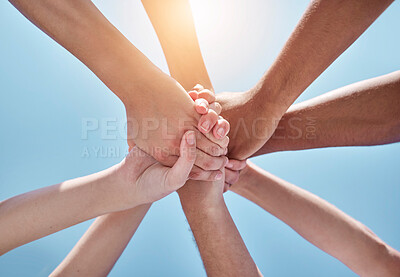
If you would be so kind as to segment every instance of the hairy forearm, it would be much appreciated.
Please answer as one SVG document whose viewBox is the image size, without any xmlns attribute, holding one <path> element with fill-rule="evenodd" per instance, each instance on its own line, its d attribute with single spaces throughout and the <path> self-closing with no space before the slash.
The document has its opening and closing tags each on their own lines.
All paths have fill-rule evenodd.
<svg viewBox="0 0 400 277">
<path fill-rule="evenodd" d="M 114 198 L 115 194 L 110 183 L 111 181 L 109 175 L 111 168 L 101 172 L 87 176 L 64 182 L 60 184 L 47 187 L 23 194 L 0 202 L 0 255 L 8 251 L 22 245 L 97 216 L 117 209 L 118 205 Z"/>
<path fill-rule="evenodd" d="M 69 276 L 73 275 L 90 276 L 107 276 L 133 236 L 149 208 L 151 204 L 146 204 L 127 210 L 108 214 L 98 217 L 68 255 L 50 276 Z"/>
<path fill-rule="evenodd" d="M 306 239 L 324 251 L 340 260 L 358 274 L 362 276 L 394 276 L 400 273 L 400 253 L 390 247 L 381 240 L 365 226 L 322 199 L 304 190 L 274 176 L 250 163 L 241 175 L 239 182 L 231 187 L 233 191 L 255 203 L 287 224 Z"/>
<path fill-rule="evenodd" d="M 9 0 L 12 4 L 32 22 L 80 60 L 91 70 L 124 102 L 141 101 L 144 97 L 144 92 L 149 93 L 153 91 L 143 89 L 153 79 L 162 76 L 162 72 L 153 64 L 120 33 L 103 15 L 90 0 L 81 0 L 68 1 L 64 0 L 40 0 L 36 1 L 26 0 Z"/>
<path fill-rule="evenodd" d="M 216 205 L 207 205 L 207 207 L 199 207 L 190 199 L 181 196 L 181 203 L 197 244 L 208 276 L 260 276 L 258 270 L 247 249 L 231 217 L 223 199 Z"/>
<path fill-rule="evenodd" d="M 360 82 L 341 88 L 304 102 L 292 106 L 282 118 L 274 134 L 254 156 L 280 151 L 309 149 L 316 148 L 342 146 L 361 146 L 387 144 L 400 141 L 400 70 L 392 73 Z"/>
<path fill-rule="evenodd" d="M 263 103 L 269 103 L 283 108 L 283 113 L 305 89 L 340 55 L 362 34 L 394 0 L 370 1 L 352 0 L 348 1 L 338 0 L 312 0 L 309 6 L 277 58 L 270 68 L 254 89 L 257 93 L 258 100 Z"/>
<path fill-rule="evenodd" d="M 171 76 L 176 80 L 188 91 L 197 84 L 201 84 L 206 88 L 211 89 L 212 85 L 203 61 L 197 37 L 190 5 L 188 0 L 174 0 L 170 1 L 158 0 L 142 0 L 143 5 L 154 27 L 164 52 L 167 61 Z"/>
</svg>

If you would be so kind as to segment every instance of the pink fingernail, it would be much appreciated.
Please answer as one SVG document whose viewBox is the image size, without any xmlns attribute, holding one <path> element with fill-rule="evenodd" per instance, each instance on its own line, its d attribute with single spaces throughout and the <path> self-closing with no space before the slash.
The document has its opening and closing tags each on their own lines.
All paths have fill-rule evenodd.
<svg viewBox="0 0 400 277">
<path fill-rule="evenodd" d="M 193 131 L 189 131 L 191 132 L 188 132 L 186 136 L 186 140 L 188 144 L 193 146 L 195 143 L 195 136 Z"/>
<path fill-rule="evenodd" d="M 225 130 L 223 128 L 219 128 L 217 131 L 217 135 L 218 134 L 220 138 L 224 137 L 225 133 Z"/>
<path fill-rule="evenodd" d="M 206 121 L 202 123 L 201 127 L 204 131 L 208 131 L 210 126 L 210 123 L 207 121 Z"/>
<path fill-rule="evenodd" d="M 225 167 L 230 168 L 234 167 L 232 166 L 234 165 L 230 162 L 228 162 L 225 166 Z"/>
<path fill-rule="evenodd" d="M 218 175 L 215 176 L 215 180 L 219 180 L 222 179 L 222 173 L 220 172 L 216 174 Z"/>
</svg>

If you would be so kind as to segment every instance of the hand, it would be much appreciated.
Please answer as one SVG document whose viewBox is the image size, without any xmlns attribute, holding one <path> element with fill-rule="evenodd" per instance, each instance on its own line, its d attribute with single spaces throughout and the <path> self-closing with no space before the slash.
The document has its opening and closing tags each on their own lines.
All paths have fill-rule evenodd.
<svg viewBox="0 0 400 277">
<path fill-rule="evenodd" d="M 145 152 L 149 154 L 163 164 L 171 166 L 176 160 L 179 155 L 179 145 L 180 139 L 185 131 L 190 130 L 195 131 L 197 142 L 196 160 L 195 164 L 201 170 L 216 170 L 228 161 L 225 157 L 214 158 L 225 154 L 229 138 L 216 139 L 212 136 L 208 134 L 204 135 L 199 132 L 196 127 L 200 116 L 196 113 L 193 102 L 184 90 L 177 82 L 167 75 L 159 74 L 157 81 L 147 82 L 149 84 L 141 94 L 145 96 L 140 99 L 140 104 L 131 102 L 128 97 L 124 102 L 127 111 L 128 127 L 128 143 L 131 149 L 136 145 Z"/>
<path fill-rule="evenodd" d="M 220 116 L 222 109 L 221 105 L 216 101 L 214 93 L 207 89 L 204 89 L 203 85 L 198 84 L 188 92 L 189 96 L 195 101 L 195 107 L 197 112 L 202 115 L 199 120 L 198 125 L 198 129 L 204 134 L 208 134 L 212 129 L 214 138 L 218 139 L 222 139 L 228 134 L 230 130 L 230 126 L 229 122 Z"/>
<path fill-rule="evenodd" d="M 164 197 L 183 186 L 188 179 L 190 173 L 196 158 L 196 140 L 194 131 L 187 131 L 183 136 L 181 140 L 180 149 L 181 156 L 176 161 L 172 168 L 163 165 L 158 162 L 152 157 L 136 147 L 132 149 L 128 155 L 121 163 L 116 166 L 115 171 L 117 178 L 120 182 L 118 188 L 120 197 L 119 202 L 123 205 L 125 209 L 139 205 L 156 201 Z"/>
<path fill-rule="evenodd" d="M 215 102 L 215 95 L 211 91 L 206 89 L 202 85 L 198 84 L 192 89 L 188 93 L 193 100 L 195 100 L 196 111 L 202 115 L 199 121 L 199 126 L 201 126 L 201 123 L 208 120 L 212 127 L 213 135 L 217 138 L 223 134 L 228 134 L 230 126 L 228 122 L 220 116 L 218 121 L 216 121 L 212 112 L 213 111 L 218 115 L 221 113 L 222 109 L 221 105 L 217 102 Z M 243 161 L 231 159 L 225 166 L 225 180 L 224 193 L 235 183 L 239 180 L 239 176 L 241 171 L 246 167 L 246 160 Z M 200 127 L 199 129 L 204 132 Z"/>
<path fill-rule="evenodd" d="M 195 102 L 195 107 L 197 112 L 202 115 L 199 121 L 199 130 L 204 133 L 207 133 L 211 131 L 215 138 L 226 135 L 229 131 L 230 127 L 229 123 L 219 115 L 221 112 L 221 105 L 217 102 L 215 102 L 215 96 L 210 90 L 206 89 L 201 85 L 197 84 L 193 89 L 188 92 L 190 96 Z M 214 182 L 214 187 L 207 182 L 202 183 L 200 187 L 196 188 L 197 182 L 186 189 L 182 189 L 178 192 L 182 198 L 188 197 L 192 198 L 195 197 L 199 203 L 204 203 L 209 201 L 211 197 L 213 203 L 218 201 L 223 192 L 227 191 L 229 187 L 239 179 L 240 170 L 244 169 L 246 165 L 246 161 L 229 160 L 225 167 L 225 175 L 224 183 L 220 182 Z M 201 123 L 208 121 L 210 127 L 207 131 L 201 128 Z M 187 182 L 189 186 L 191 182 Z M 221 189 L 221 184 L 223 185 Z"/>
<path fill-rule="evenodd" d="M 242 160 L 246 159 L 259 150 L 272 135 L 285 111 L 285 106 L 261 101 L 252 96 L 256 94 L 252 91 L 247 92 L 233 93 L 224 93 L 217 95 L 216 99 L 222 106 L 222 116 L 228 120 L 231 126 L 228 156 L 234 159 Z"/>
</svg>

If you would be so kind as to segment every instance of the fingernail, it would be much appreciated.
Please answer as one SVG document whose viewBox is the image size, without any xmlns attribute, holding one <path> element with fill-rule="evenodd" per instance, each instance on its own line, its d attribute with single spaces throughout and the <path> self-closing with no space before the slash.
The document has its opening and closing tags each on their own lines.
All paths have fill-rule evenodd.
<svg viewBox="0 0 400 277">
<path fill-rule="evenodd" d="M 216 174 L 218 175 L 215 176 L 215 180 L 219 180 L 222 179 L 222 173 L 220 172 Z"/>
<path fill-rule="evenodd" d="M 186 136 L 186 140 L 189 146 L 190 144 L 192 147 L 195 143 L 195 136 L 193 131 L 189 131 L 191 132 L 188 132 Z"/>
<path fill-rule="evenodd" d="M 225 130 L 223 128 L 219 128 L 217 131 L 217 135 L 218 134 L 220 138 L 224 137 L 225 133 Z"/>
<path fill-rule="evenodd" d="M 225 166 L 225 167 L 230 168 L 234 167 L 232 166 L 234 165 L 230 162 L 228 162 Z"/>
<path fill-rule="evenodd" d="M 207 107 L 206 103 L 202 102 L 200 102 L 199 105 L 200 106 L 206 109 L 207 109 Z"/>
<path fill-rule="evenodd" d="M 208 131 L 210 126 L 210 123 L 207 121 L 206 121 L 202 123 L 201 127 L 204 131 Z"/>
</svg>

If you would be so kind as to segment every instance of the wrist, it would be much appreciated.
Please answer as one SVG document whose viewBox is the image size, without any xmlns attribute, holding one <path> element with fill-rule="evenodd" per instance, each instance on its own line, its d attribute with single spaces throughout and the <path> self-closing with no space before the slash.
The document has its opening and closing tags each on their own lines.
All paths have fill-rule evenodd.
<svg viewBox="0 0 400 277">
<path fill-rule="evenodd" d="M 221 205 L 225 205 L 224 200 L 222 193 L 217 195 L 203 195 L 201 191 L 197 191 L 189 190 L 192 188 L 184 188 L 189 185 L 187 183 L 185 186 L 177 191 L 179 196 L 182 207 L 185 213 L 205 213 L 203 212 L 211 213 L 214 211 L 220 209 Z M 196 183 L 195 186 L 201 186 L 201 184 Z"/>
<path fill-rule="evenodd" d="M 202 201 L 198 202 L 194 201 L 190 201 L 190 199 L 187 199 L 180 197 L 182 208 L 184 212 L 187 217 L 194 217 L 203 216 L 201 217 L 207 216 L 207 217 L 215 215 L 225 207 L 226 207 L 223 197 L 222 197 L 217 201 Z"/>
<path fill-rule="evenodd" d="M 251 163 L 247 161 L 247 165 L 240 173 L 239 180 L 228 189 L 238 194 L 242 195 L 242 196 L 246 194 L 250 191 L 252 186 L 257 182 L 256 179 L 257 176 L 253 173 L 255 173 Z"/>
<path fill-rule="evenodd" d="M 265 75 L 250 91 L 253 96 L 258 103 L 267 103 L 275 114 L 282 116 L 293 103 L 303 90 L 300 86 L 287 76 L 292 76 L 290 71 L 281 71 L 284 65 L 280 64 L 285 62 L 281 61 L 280 62 L 272 65 Z M 266 109 L 263 110 L 267 113 L 270 113 L 270 111 Z"/>
<path fill-rule="evenodd" d="M 135 207 L 137 202 L 138 202 L 134 194 L 132 196 L 131 186 L 127 177 L 126 179 L 122 173 L 121 175 L 121 164 L 117 164 L 103 171 L 97 173 L 96 180 L 94 184 L 92 190 L 96 193 L 94 193 L 96 201 L 94 205 L 102 214 L 119 211 Z M 136 179 L 136 174 L 131 174 L 135 177 L 132 177 Z"/>
</svg>

